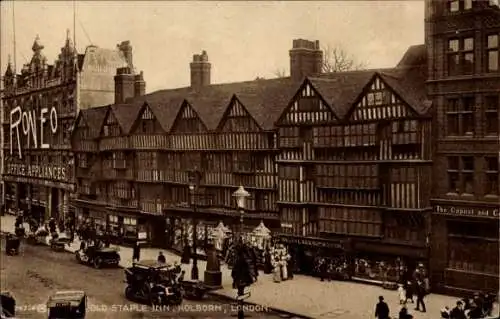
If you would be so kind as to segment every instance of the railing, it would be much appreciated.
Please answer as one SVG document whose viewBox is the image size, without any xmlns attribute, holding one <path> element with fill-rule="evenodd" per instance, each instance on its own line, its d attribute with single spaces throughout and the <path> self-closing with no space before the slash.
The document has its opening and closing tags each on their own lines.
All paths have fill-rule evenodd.
<svg viewBox="0 0 500 319">
<path fill-rule="evenodd" d="M 123 136 L 119 137 L 115 137 L 103 138 L 100 142 L 99 148 L 101 151 L 114 150 L 121 150 L 128 149 L 129 147 L 128 138 Z"/>
<path fill-rule="evenodd" d="M 130 141 L 130 147 L 134 149 L 151 149 L 155 150 L 160 149 L 166 149 L 170 148 L 170 142 L 168 137 L 163 135 L 133 135 L 129 137 Z"/>
</svg>

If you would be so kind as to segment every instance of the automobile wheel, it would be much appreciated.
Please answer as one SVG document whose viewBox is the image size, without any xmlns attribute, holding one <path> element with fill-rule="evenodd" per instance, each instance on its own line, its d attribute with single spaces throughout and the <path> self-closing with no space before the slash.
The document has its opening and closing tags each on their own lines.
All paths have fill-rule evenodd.
<svg viewBox="0 0 500 319">
<path fill-rule="evenodd" d="M 127 286 L 125 290 L 125 295 L 128 300 L 132 300 L 134 296 L 132 288 L 129 286 Z"/>
<path fill-rule="evenodd" d="M 93 262 L 94 268 L 98 269 L 102 267 L 102 262 L 101 258 L 97 257 L 96 257 Z"/>
</svg>

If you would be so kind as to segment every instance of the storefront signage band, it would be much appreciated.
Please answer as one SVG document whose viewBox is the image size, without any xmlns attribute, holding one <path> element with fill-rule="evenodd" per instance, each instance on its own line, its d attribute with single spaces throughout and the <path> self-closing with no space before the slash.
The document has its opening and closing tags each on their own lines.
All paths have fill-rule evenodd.
<svg viewBox="0 0 500 319">
<path fill-rule="evenodd" d="M 66 168 L 64 167 L 51 166 L 41 165 L 36 165 L 14 164 L 8 164 L 6 168 L 6 173 L 12 175 L 17 175 L 31 177 L 47 179 L 62 180 L 66 180 Z"/>
<path fill-rule="evenodd" d="M 439 214 L 448 215 L 458 216 L 475 217 L 496 218 L 500 218 L 499 208 L 473 208 L 465 207 L 443 206 L 437 205 L 435 209 L 435 213 Z"/>
</svg>

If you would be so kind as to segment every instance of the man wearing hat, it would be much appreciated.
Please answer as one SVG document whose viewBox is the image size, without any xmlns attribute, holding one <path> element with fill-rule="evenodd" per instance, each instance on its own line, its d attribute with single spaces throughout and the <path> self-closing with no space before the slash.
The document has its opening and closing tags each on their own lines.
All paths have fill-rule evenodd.
<svg viewBox="0 0 500 319">
<path fill-rule="evenodd" d="M 466 319 L 466 316 L 463 308 L 463 304 L 462 301 L 457 301 L 455 309 L 454 307 L 450 313 L 450 319 Z"/>
<path fill-rule="evenodd" d="M 389 313 L 390 311 L 388 306 L 386 302 L 385 304 L 384 298 L 383 296 L 379 296 L 379 301 L 376 306 L 375 317 L 379 319 L 389 319 Z"/>
</svg>

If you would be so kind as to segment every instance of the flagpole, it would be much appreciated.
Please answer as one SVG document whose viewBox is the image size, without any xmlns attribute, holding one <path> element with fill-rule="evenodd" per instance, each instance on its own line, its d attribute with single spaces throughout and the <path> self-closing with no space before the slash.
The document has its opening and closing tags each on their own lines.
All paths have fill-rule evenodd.
<svg viewBox="0 0 500 319">
<path fill-rule="evenodd" d="M 13 26 L 13 43 L 14 57 L 13 62 L 14 60 L 14 75 L 17 75 L 17 61 L 16 42 L 16 33 L 15 29 L 16 25 L 15 20 L 15 1 L 12 1 L 13 8 L 12 9 L 12 16 L 13 22 L 12 20 Z"/>
<path fill-rule="evenodd" d="M 76 52 L 76 0 L 73 0 L 73 34 L 74 39 L 73 41 L 75 54 Z"/>
</svg>

